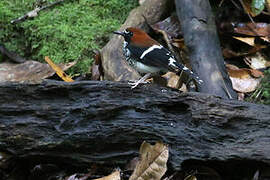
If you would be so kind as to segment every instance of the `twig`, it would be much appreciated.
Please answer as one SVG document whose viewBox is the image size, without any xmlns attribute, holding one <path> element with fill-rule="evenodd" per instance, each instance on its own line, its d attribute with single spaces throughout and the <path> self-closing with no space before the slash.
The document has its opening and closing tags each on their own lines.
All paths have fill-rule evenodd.
<svg viewBox="0 0 270 180">
<path fill-rule="evenodd" d="M 261 84 L 258 88 L 257 86 L 257 89 L 253 92 L 249 98 L 249 101 L 252 102 L 256 102 L 258 98 L 261 94 L 263 90 L 263 88 Z"/>
<path fill-rule="evenodd" d="M 63 2 L 65 1 L 63 0 L 60 0 L 53 2 L 47 5 L 41 7 L 40 10 L 43 10 L 54 6 Z"/>
<path fill-rule="evenodd" d="M 222 0 L 219 4 L 218 8 L 219 7 L 221 7 L 224 1 L 225 0 Z"/>
<path fill-rule="evenodd" d="M 248 12 L 247 8 L 242 0 L 239 0 L 239 1 L 244 9 L 244 10 L 247 14 L 249 18 L 252 22 L 255 26 L 255 23 L 252 17 L 251 17 L 249 12 Z"/>
<path fill-rule="evenodd" d="M 11 21 L 11 24 L 16 24 L 26 20 L 27 19 L 32 17 L 36 17 L 40 11 L 54 6 L 63 2 L 65 1 L 63 0 L 59 0 L 54 2 L 53 2 L 47 5 L 41 7 L 37 7 L 33 10 L 18 18 Z"/>
<path fill-rule="evenodd" d="M 270 15 L 270 13 L 268 12 L 262 11 L 262 14 L 269 15 Z"/>
<path fill-rule="evenodd" d="M 10 51 L 7 49 L 6 48 L 3 44 L 0 44 L 0 54 L 1 54 L 7 57 L 11 60 L 16 63 L 22 63 L 26 61 L 25 59 L 14 52 Z"/>
<path fill-rule="evenodd" d="M 231 0 L 231 1 L 233 4 L 237 9 L 241 10 L 241 9 L 234 0 Z"/>
</svg>

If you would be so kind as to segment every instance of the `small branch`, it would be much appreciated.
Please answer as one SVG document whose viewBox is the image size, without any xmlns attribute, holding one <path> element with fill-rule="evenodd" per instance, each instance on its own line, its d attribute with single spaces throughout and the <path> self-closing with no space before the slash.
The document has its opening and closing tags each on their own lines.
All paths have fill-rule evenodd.
<svg viewBox="0 0 270 180">
<path fill-rule="evenodd" d="M 236 8 L 240 10 L 242 9 L 238 6 L 238 4 L 233 0 L 231 0 L 231 1 Z"/>
<path fill-rule="evenodd" d="M 11 24 L 16 24 L 24 21 L 29 18 L 34 17 L 36 17 L 40 11 L 41 11 L 54 6 L 63 2 L 65 1 L 63 0 L 58 0 L 60 1 L 56 1 L 49 4 L 41 7 L 37 7 L 33 10 L 18 18 L 11 21 Z"/>
<path fill-rule="evenodd" d="M 242 0 L 239 0 L 239 1 L 241 4 L 244 10 L 248 16 L 250 20 L 251 20 L 254 25 L 255 23 L 253 19 L 247 9 L 247 8 Z"/>
<path fill-rule="evenodd" d="M 7 57 L 12 61 L 18 63 L 22 63 L 26 61 L 25 59 L 14 52 L 12 52 L 7 49 L 6 48 L 3 44 L 0 44 L 0 53 L 5 56 Z"/>
<path fill-rule="evenodd" d="M 219 4 L 218 8 L 219 7 L 221 7 L 224 1 L 225 0 L 222 0 Z"/>
</svg>

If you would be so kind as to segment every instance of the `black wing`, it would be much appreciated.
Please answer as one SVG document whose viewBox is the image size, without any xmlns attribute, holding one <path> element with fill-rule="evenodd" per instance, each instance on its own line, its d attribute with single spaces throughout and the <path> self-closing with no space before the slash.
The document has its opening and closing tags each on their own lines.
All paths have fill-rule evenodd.
<svg viewBox="0 0 270 180">
<path fill-rule="evenodd" d="M 139 61 L 146 65 L 156 67 L 170 71 L 174 72 L 178 72 L 182 70 L 188 74 L 199 83 L 199 84 L 203 82 L 196 74 L 180 63 L 178 63 L 175 57 L 167 49 L 160 45 L 154 45 L 150 47 L 146 48 L 140 48 L 135 46 L 129 45 L 128 48 L 131 52 L 132 56 L 133 56 Z"/>
<path fill-rule="evenodd" d="M 151 47 L 145 48 L 138 47 L 130 45 L 129 44 L 128 48 L 131 52 L 132 56 L 133 56 L 139 61 L 146 65 L 156 67 L 163 69 L 165 69 L 171 71 L 176 72 L 178 68 L 176 64 L 174 67 L 171 63 L 170 65 L 170 58 L 174 59 L 175 63 L 179 64 L 171 53 L 171 52 L 164 48 L 163 46 L 159 45 L 155 45 Z"/>
</svg>

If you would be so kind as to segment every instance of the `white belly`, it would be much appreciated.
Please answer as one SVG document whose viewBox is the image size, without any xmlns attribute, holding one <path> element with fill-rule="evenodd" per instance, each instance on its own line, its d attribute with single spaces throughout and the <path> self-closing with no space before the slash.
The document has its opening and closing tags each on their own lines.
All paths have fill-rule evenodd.
<svg viewBox="0 0 270 180">
<path fill-rule="evenodd" d="M 138 72 L 143 73 L 155 73 L 160 71 L 160 69 L 152 66 L 147 66 L 143 64 L 142 63 L 135 60 L 131 57 L 130 58 L 131 54 L 131 53 L 127 47 L 128 43 L 125 41 L 124 40 L 123 47 L 123 52 L 128 63 L 128 64 L 138 71 Z"/>
<path fill-rule="evenodd" d="M 160 71 L 160 69 L 152 66 L 147 66 L 137 61 L 136 63 L 135 61 L 134 68 L 141 73 L 155 73 Z"/>
</svg>

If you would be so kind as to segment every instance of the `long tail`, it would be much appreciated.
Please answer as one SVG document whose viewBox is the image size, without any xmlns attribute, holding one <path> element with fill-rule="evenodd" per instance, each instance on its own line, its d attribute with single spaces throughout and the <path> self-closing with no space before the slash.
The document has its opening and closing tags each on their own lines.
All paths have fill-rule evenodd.
<svg viewBox="0 0 270 180">
<path fill-rule="evenodd" d="M 178 63 L 175 63 L 175 65 L 180 69 L 178 70 L 182 70 L 195 80 L 198 84 L 202 84 L 203 83 L 203 79 L 202 81 L 198 76 L 199 75 L 197 75 L 192 71 L 188 68 L 182 64 Z"/>
</svg>

